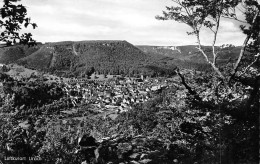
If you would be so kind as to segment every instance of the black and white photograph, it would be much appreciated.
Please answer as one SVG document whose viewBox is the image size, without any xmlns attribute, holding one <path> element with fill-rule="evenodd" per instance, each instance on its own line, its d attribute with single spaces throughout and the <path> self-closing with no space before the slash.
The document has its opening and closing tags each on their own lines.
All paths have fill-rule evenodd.
<svg viewBox="0 0 260 164">
<path fill-rule="evenodd" d="M 260 120 L 260 0 L 0 0 L 0 164 L 259 164 Z"/>
</svg>

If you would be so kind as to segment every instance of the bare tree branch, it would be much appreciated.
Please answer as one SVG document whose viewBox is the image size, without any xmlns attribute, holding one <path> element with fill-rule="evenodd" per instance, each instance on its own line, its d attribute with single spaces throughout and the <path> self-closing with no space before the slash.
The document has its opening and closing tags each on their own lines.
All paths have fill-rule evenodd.
<svg viewBox="0 0 260 164">
<path fill-rule="evenodd" d="M 240 20 L 234 17 L 230 18 L 232 17 L 222 16 L 224 18 L 235 20 L 242 23 L 249 24 L 247 22 Z"/>
<path fill-rule="evenodd" d="M 245 39 L 241 50 L 238 58 L 233 69 L 233 72 L 229 79 L 229 84 L 231 80 L 232 79 L 233 79 L 238 69 L 238 67 L 242 59 L 242 58 L 244 55 L 246 48 L 246 46 L 250 38 L 251 38 L 252 32 L 251 33 L 247 35 L 246 39 Z M 256 19 L 259 14 L 259 11 L 257 11 L 252 22 L 252 26 L 254 26 Z"/>
<path fill-rule="evenodd" d="M 215 64 L 211 62 L 206 54 L 203 50 L 200 42 L 199 33 L 197 33 L 197 38 L 198 46 L 200 47 L 196 47 L 203 55 L 208 63 L 210 64 L 216 73 L 217 73 L 224 83 L 225 83 L 226 79 L 225 78 L 218 68 L 217 68 Z"/>
<path fill-rule="evenodd" d="M 219 10 L 217 9 L 216 8 L 217 12 L 218 16 L 217 14 L 215 21 L 216 19 L 215 23 L 216 21 L 216 29 L 215 29 L 213 41 L 212 46 L 213 61 L 213 65 L 216 65 L 216 61 L 217 55 L 215 51 L 215 46 L 218 33 L 220 22 L 222 11 L 222 9 Z M 221 2 L 222 5 L 223 1 L 223 0 Z M 219 7 L 222 8 L 222 6 Z"/>
<path fill-rule="evenodd" d="M 179 68 L 176 70 L 176 72 L 179 76 L 181 79 L 181 83 L 183 84 L 190 94 L 194 96 L 194 98 L 198 100 L 199 101 L 203 100 L 201 98 L 197 93 L 197 92 L 192 89 L 186 82 L 184 76 L 180 73 Z"/>
<path fill-rule="evenodd" d="M 256 63 L 257 63 L 260 58 L 260 54 L 259 52 L 256 56 L 255 60 L 245 68 L 245 70 L 238 76 L 241 76 L 247 72 L 250 67 L 251 67 Z"/>
<path fill-rule="evenodd" d="M 220 21 L 220 15 L 221 17 L 220 13 L 217 19 L 217 24 L 216 29 L 214 35 L 212 46 L 213 60 L 213 64 L 216 65 L 216 61 L 217 55 L 215 52 L 215 45 L 217 37 L 219 27 Z"/>
</svg>

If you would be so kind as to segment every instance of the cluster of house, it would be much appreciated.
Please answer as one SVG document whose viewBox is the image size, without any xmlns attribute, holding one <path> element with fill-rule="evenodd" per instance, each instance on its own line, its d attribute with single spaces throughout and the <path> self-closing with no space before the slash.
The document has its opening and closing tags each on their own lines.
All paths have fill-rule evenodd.
<svg viewBox="0 0 260 164">
<path fill-rule="evenodd" d="M 105 110 L 105 109 L 109 110 L 113 109 L 114 110 L 118 110 L 118 112 L 123 112 L 129 110 L 135 104 L 144 102 L 148 100 L 153 97 L 154 92 L 158 92 L 167 87 L 169 82 L 167 80 L 151 79 L 147 79 L 143 80 L 131 78 L 126 78 L 124 79 L 117 79 L 106 81 L 87 81 L 83 83 L 82 82 L 78 83 L 65 83 L 63 90 L 67 95 L 67 96 L 71 101 L 71 103 L 75 106 L 82 103 L 91 104 L 100 110 Z"/>
</svg>

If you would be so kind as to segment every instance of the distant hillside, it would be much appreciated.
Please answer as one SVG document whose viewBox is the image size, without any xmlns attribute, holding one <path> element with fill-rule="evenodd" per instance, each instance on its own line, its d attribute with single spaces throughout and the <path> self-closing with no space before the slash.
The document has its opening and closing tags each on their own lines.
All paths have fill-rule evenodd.
<svg viewBox="0 0 260 164">
<path fill-rule="evenodd" d="M 39 43 L 36 45 L 38 46 L 30 47 L 23 45 L 19 45 L 8 47 L 4 47 L 0 48 L 0 63 L 2 63 L 7 64 L 16 62 L 19 59 L 30 55 L 34 52 L 35 52 L 40 49 L 41 44 Z"/>
<path fill-rule="evenodd" d="M 42 70 L 47 70 L 49 67 L 49 65 L 53 55 L 53 49 L 51 49 L 44 45 L 42 45 L 38 50 L 25 57 L 21 58 L 20 59 L 16 61 L 16 63 L 27 67 Z"/>
<path fill-rule="evenodd" d="M 200 70 L 208 70 L 209 66 L 199 51 L 197 50 L 195 45 L 177 46 L 134 46 L 126 41 L 108 40 L 100 40 L 98 41 L 86 41 L 74 42 L 70 41 L 41 44 L 39 42 L 37 46 L 33 47 L 18 45 L 10 47 L 0 48 L 0 63 L 6 63 L 4 64 L 15 63 L 25 66 L 25 67 L 55 74 L 60 76 L 71 77 L 84 77 L 94 72 L 101 74 L 125 74 L 129 75 L 146 74 L 152 76 L 156 76 L 173 74 L 176 67 L 189 68 Z M 225 63 L 230 60 L 235 60 L 239 53 L 241 47 L 228 47 L 223 49 L 219 54 L 218 60 L 220 64 Z M 210 59 L 212 59 L 211 48 L 210 46 L 203 46 Z M 221 49 L 216 46 L 217 51 Z"/>
<path fill-rule="evenodd" d="M 8 49 L 0 49 L 0 59 L 1 63 L 16 63 L 25 67 L 39 70 L 53 73 L 62 76 L 85 76 L 94 72 L 102 74 L 138 74 L 161 75 L 168 74 L 173 71 L 175 67 L 167 57 L 147 54 L 126 41 L 99 41 L 86 41 L 74 42 L 70 41 L 53 43 L 48 43 L 31 48 L 27 48 L 24 46 L 15 46 Z"/>
<path fill-rule="evenodd" d="M 204 70 L 210 66 L 206 63 L 204 56 L 196 49 L 197 45 L 187 45 L 183 46 L 135 46 L 137 47 L 144 52 L 150 55 L 155 56 L 163 56 L 175 59 L 172 62 L 172 64 L 181 67 L 189 68 L 193 68 L 197 69 Z M 223 64 L 230 60 L 232 61 L 236 60 L 239 54 L 241 47 L 227 47 L 220 49 L 220 47 L 215 47 L 216 50 L 219 51 L 219 56 L 217 60 L 219 64 Z M 212 47 L 210 46 L 203 46 L 203 48 L 208 56 L 211 61 L 212 59 Z"/>
</svg>

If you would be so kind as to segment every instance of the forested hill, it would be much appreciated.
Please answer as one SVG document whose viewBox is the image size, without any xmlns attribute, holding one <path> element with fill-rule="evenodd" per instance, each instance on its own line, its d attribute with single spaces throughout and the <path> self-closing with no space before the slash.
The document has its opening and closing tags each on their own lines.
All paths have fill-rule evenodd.
<svg viewBox="0 0 260 164">
<path fill-rule="evenodd" d="M 144 52 L 152 56 L 162 56 L 172 58 L 176 59 L 175 60 L 173 64 L 180 67 L 188 68 L 192 68 L 201 70 L 205 70 L 205 67 L 209 67 L 203 55 L 199 51 L 196 47 L 198 46 L 196 45 L 172 46 L 161 46 L 139 45 L 135 46 L 137 47 Z M 226 46 L 221 47 L 217 46 L 214 48 L 218 51 L 218 56 L 217 60 L 219 64 L 224 64 L 228 62 L 228 61 L 232 61 L 231 62 L 236 60 L 240 52 L 241 48 L 240 46 L 224 45 Z M 209 59 L 212 60 L 212 47 L 210 46 L 203 46 L 203 48 L 208 56 Z"/>
<path fill-rule="evenodd" d="M 15 63 L 33 69 L 49 72 L 60 76 L 73 77 L 77 76 L 83 77 L 94 72 L 102 74 L 145 74 L 153 76 L 168 75 L 173 73 L 176 66 L 184 68 L 188 68 L 200 70 L 208 70 L 209 66 L 199 51 L 197 50 L 195 45 L 177 46 L 135 46 L 126 41 L 110 40 L 100 40 L 96 41 L 80 41 L 76 42 L 68 41 L 42 44 L 38 43 L 36 47 L 31 47 L 19 45 L 4 48 L 0 48 L 0 63 L 6 63 L 4 64 Z M 241 47 L 228 46 L 221 49 L 219 47 L 215 47 L 220 50 L 218 60 L 219 63 L 227 63 L 231 58 L 231 61 L 236 59 Z M 211 47 L 207 46 L 204 46 L 205 51 L 208 55 L 210 60 L 212 60 Z"/>
<path fill-rule="evenodd" d="M 4 45 L 0 45 L 0 63 L 2 63 L 6 64 L 13 63 L 22 58 L 30 55 L 38 50 L 42 45 L 41 43 L 37 43 L 37 46 L 31 47 L 26 46 L 22 45 L 17 45 L 9 47 L 5 47 Z"/>
<path fill-rule="evenodd" d="M 176 67 L 172 64 L 172 58 L 170 59 L 164 56 L 156 56 L 147 54 L 126 41 L 108 40 L 100 40 L 98 41 L 84 41 L 74 42 L 70 41 L 62 42 L 39 44 L 35 47 L 19 46 L 15 46 L 7 48 L 2 48 L 0 51 L 0 63 L 16 63 L 30 68 L 49 72 L 64 76 L 83 76 L 94 71 L 103 74 L 136 74 L 140 73 L 155 74 L 167 74 Z"/>
</svg>

